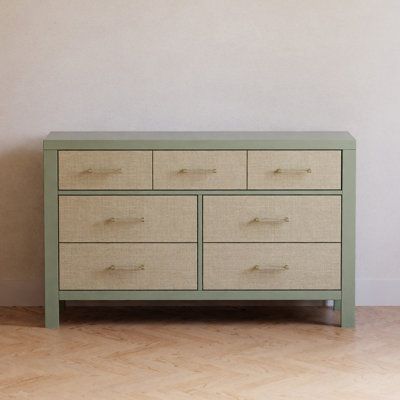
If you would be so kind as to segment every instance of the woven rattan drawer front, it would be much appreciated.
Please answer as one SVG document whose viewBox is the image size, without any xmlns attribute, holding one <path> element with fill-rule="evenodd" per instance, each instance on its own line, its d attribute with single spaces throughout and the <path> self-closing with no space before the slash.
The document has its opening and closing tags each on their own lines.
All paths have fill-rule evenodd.
<svg viewBox="0 0 400 400">
<path fill-rule="evenodd" d="M 239 196 L 204 196 L 204 225 L 203 223 L 204 233 L 203 237 L 205 242 L 341 242 L 341 196 L 294 196 L 267 195 L 245 196 Z"/>
<path fill-rule="evenodd" d="M 306 290 L 315 289 L 340 289 L 341 283 L 341 245 L 334 243 L 248 243 L 207 243 L 204 248 L 203 287 L 207 289 L 235 290 L 268 289 L 284 290 L 289 289 L 302 289 Z"/>
<path fill-rule="evenodd" d="M 341 189 L 341 151 L 248 151 L 248 185 L 249 189 Z"/>
<path fill-rule="evenodd" d="M 65 243 L 60 245 L 60 290 L 122 290 L 126 289 L 139 290 L 155 290 L 180 289 L 193 290 L 197 289 L 197 255 L 196 244 L 141 244 L 101 243 L 80 244 Z"/>
<path fill-rule="evenodd" d="M 197 242 L 197 196 L 59 196 L 59 241 L 64 242 Z"/>
<path fill-rule="evenodd" d="M 59 151 L 59 189 L 112 189 L 116 190 L 121 189 L 152 189 L 152 151 Z"/>
<path fill-rule="evenodd" d="M 246 151 L 154 151 L 154 189 L 246 189 Z"/>
</svg>

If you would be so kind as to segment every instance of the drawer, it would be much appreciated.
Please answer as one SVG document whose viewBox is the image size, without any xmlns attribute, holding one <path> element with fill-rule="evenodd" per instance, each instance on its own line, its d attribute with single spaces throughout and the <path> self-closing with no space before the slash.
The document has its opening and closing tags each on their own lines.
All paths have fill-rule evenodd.
<svg viewBox="0 0 400 400">
<path fill-rule="evenodd" d="M 59 266 L 61 290 L 118 290 L 130 289 L 134 290 L 191 289 L 195 290 L 197 286 L 197 255 L 196 244 L 141 244 L 101 243 L 79 244 L 65 243 L 60 245 L 60 262 Z"/>
<path fill-rule="evenodd" d="M 197 196 L 59 196 L 59 241 L 64 242 L 197 242 Z"/>
<path fill-rule="evenodd" d="M 293 289 L 312 290 L 310 289 L 329 290 L 341 289 L 341 245 L 334 243 L 259 243 L 255 244 L 243 243 L 236 244 L 222 243 L 207 243 L 204 248 L 203 285 L 204 289 L 229 289 L 233 290 L 238 289 L 246 290 L 257 289 L 278 289 L 282 290 Z"/>
<path fill-rule="evenodd" d="M 341 151 L 248 151 L 248 189 L 341 189 Z"/>
<path fill-rule="evenodd" d="M 205 242 L 341 242 L 341 196 L 307 196 L 256 195 L 258 196 L 204 196 L 203 205 L 204 210 L 203 225 Z"/>
<path fill-rule="evenodd" d="M 154 151 L 154 189 L 246 189 L 246 151 Z"/>
<path fill-rule="evenodd" d="M 59 189 L 152 189 L 152 151 L 59 151 Z"/>
</svg>

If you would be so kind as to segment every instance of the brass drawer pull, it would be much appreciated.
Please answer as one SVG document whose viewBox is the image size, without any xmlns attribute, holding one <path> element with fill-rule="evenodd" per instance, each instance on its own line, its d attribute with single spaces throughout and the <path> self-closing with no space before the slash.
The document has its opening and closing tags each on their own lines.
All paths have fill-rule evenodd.
<svg viewBox="0 0 400 400">
<path fill-rule="evenodd" d="M 83 173 L 87 174 L 98 175 L 107 175 L 118 174 L 122 173 L 122 168 L 110 169 L 94 169 L 90 168 L 88 169 L 83 171 Z"/>
<path fill-rule="evenodd" d="M 279 168 L 274 171 L 275 174 L 297 174 L 310 173 L 312 172 L 311 168 L 301 169 L 283 169 Z"/>
<path fill-rule="evenodd" d="M 264 266 L 256 265 L 251 268 L 252 271 L 261 271 L 259 272 L 267 271 L 265 272 L 272 271 L 284 271 L 289 269 L 289 267 L 286 263 L 285 265 L 268 265 Z"/>
<path fill-rule="evenodd" d="M 263 223 L 278 224 L 282 223 L 289 222 L 289 217 L 277 218 L 260 218 L 256 217 L 250 222 L 259 223 Z"/>
<path fill-rule="evenodd" d="M 178 173 L 183 174 L 213 174 L 217 173 L 217 169 L 213 168 L 214 169 L 187 169 L 186 168 L 179 170 Z"/>
<path fill-rule="evenodd" d="M 135 217 L 131 218 L 120 218 L 112 217 L 105 220 L 105 223 L 109 224 L 116 223 L 141 223 L 145 222 L 144 217 L 140 217 L 136 218 Z"/>
<path fill-rule="evenodd" d="M 133 266 L 122 266 L 110 265 L 110 266 L 105 268 L 106 271 L 125 271 L 132 272 L 141 271 L 145 269 L 145 267 L 142 263 L 141 265 Z"/>
</svg>

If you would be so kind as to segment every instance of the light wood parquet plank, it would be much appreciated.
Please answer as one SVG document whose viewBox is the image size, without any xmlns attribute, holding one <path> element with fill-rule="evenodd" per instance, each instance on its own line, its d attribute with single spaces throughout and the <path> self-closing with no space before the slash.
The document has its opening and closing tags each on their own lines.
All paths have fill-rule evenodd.
<svg viewBox="0 0 400 400">
<path fill-rule="evenodd" d="M 78 399 L 209 400 L 319 399 L 330 400 L 400 400 L 400 307 L 358 308 L 356 329 L 337 328 L 338 312 L 322 307 L 213 307 L 67 307 L 60 330 L 43 329 L 43 310 L 39 308 L 0 308 L 0 399 Z"/>
</svg>

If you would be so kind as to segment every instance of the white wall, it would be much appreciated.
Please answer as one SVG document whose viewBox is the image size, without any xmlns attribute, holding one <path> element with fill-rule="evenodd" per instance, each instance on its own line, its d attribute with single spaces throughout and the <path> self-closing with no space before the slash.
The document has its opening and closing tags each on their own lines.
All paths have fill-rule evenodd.
<svg viewBox="0 0 400 400">
<path fill-rule="evenodd" d="M 49 130 L 350 130 L 358 140 L 357 283 L 358 304 L 400 304 L 400 35 L 400 0 L 141 0 L 0 0 L 0 294 L 2 304 L 37 304 L 43 302 L 42 181 L 41 141 Z"/>
</svg>

